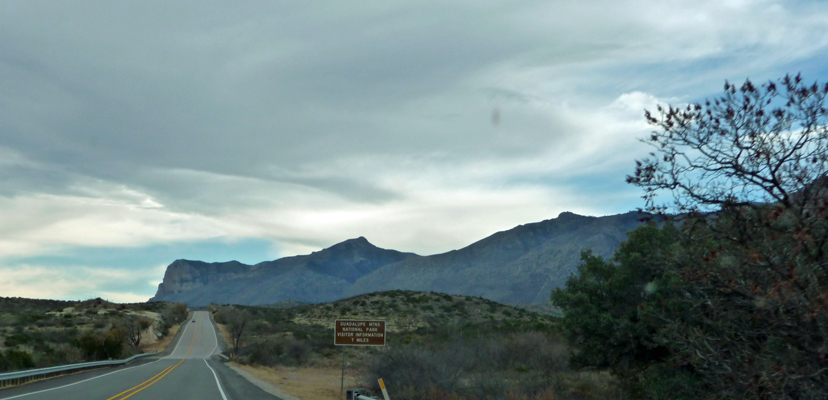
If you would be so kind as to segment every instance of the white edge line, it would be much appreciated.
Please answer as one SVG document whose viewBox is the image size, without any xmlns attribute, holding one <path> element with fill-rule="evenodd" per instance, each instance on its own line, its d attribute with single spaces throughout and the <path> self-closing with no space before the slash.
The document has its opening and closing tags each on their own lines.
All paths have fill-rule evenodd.
<svg viewBox="0 0 828 400">
<path fill-rule="evenodd" d="M 174 355 L 184 336 L 191 323 L 187 322 L 184 322 L 186 326 L 174 348 L 172 352 L 167 356 L 160 359 L 157 361 L 168 358 Z M 191 320 L 195 318 L 195 311 L 192 316 Z"/>
<path fill-rule="evenodd" d="M 225 394 L 214 369 L 207 363 L 207 359 L 203 359 L 203 360 L 213 374 L 217 384 L 217 386 L 219 390 L 223 400 L 228 400 Z"/>
<path fill-rule="evenodd" d="M 62 386 L 57 387 L 34 392 L 27 393 L 5 398 L 1 400 L 8 400 L 22 397 L 37 394 L 51 391 L 75 385 L 89 381 L 107 376 L 113 374 L 135 368 L 139 368 L 153 363 L 149 363 L 138 366 L 128 368 L 112 372 L 102 375 L 69 384 Z M 161 360 L 157 360 L 156 362 Z"/>
<path fill-rule="evenodd" d="M 228 400 L 225 394 L 215 371 L 209 364 L 205 357 L 204 361 L 213 374 L 217 384 L 219 390 L 223 400 Z M 214 340 L 216 344 L 213 350 L 210 354 L 210 356 L 213 355 L 218 348 L 218 343 L 217 336 L 215 332 L 215 327 L 212 322 L 212 317 L 209 313 L 207 322 L 211 331 L 214 333 Z"/>
<path fill-rule="evenodd" d="M 131 369 L 138 368 L 153 364 L 157 362 L 172 356 L 180 343 L 190 324 L 188 323 L 173 351 L 169 356 L 160 359 L 149 363 L 123 369 L 87 379 L 69 384 L 57 387 L 34 392 L 26 393 L 14 396 L 1 399 L 0 400 L 9 400 L 27 396 L 47 392 L 64 388 L 93 380 L 117 373 L 126 371 Z M 221 389 L 220 385 L 219 387 L 220 391 Z M 226 397 L 223 399 L 227 400 Z M 223 397 L 224 395 L 222 390 Z"/>
<path fill-rule="evenodd" d="M 213 350 L 210 354 L 211 357 L 215 353 L 218 348 L 218 343 L 217 336 L 215 332 L 215 331 L 217 327 L 213 325 L 212 319 L 212 315 L 208 313 L 208 322 L 212 331 L 213 331 L 214 335 L 215 346 Z M 218 354 L 226 358 L 228 357 L 221 355 L 223 354 Z"/>
</svg>

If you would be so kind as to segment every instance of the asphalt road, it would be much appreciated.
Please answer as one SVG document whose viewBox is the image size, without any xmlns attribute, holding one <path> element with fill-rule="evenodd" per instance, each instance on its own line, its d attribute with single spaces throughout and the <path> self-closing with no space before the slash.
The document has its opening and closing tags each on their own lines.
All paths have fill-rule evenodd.
<svg viewBox="0 0 828 400">
<path fill-rule="evenodd" d="M 220 339 L 207 311 L 196 311 L 193 317 L 194 323 L 187 322 L 179 331 L 172 351 L 121 367 L 100 369 L 36 382 L 18 387 L 0 390 L 0 399 L 50 400 L 54 399 L 69 400 L 238 400 L 272 400 L 278 398 L 263 391 L 220 362 L 219 354 L 224 345 Z"/>
</svg>

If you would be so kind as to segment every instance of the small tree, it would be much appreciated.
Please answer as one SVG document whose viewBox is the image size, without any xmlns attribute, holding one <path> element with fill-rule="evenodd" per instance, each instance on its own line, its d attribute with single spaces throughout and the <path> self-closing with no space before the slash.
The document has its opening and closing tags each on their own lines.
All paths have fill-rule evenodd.
<svg viewBox="0 0 828 400">
<path fill-rule="evenodd" d="M 692 371 L 679 371 L 675 376 L 652 383 L 652 374 L 667 364 L 673 355 L 673 350 L 659 339 L 663 321 L 649 317 L 647 310 L 651 308 L 677 310 L 670 302 L 681 295 L 670 283 L 669 267 L 678 261 L 684 247 L 679 230 L 669 220 L 661 229 L 653 222 L 630 232 L 628 240 L 621 245 L 609 262 L 587 251 L 582 254 L 582 263 L 578 268 L 578 274 L 569 278 L 564 289 L 557 289 L 552 292 L 551 301 L 565 312 L 560 325 L 573 350 L 570 357 L 573 366 L 609 368 L 619 377 L 626 392 L 636 398 L 697 399 L 698 390 L 691 383 L 697 378 Z M 665 386 L 670 386 L 669 395 L 661 397 L 652 394 Z"/>
</svg>

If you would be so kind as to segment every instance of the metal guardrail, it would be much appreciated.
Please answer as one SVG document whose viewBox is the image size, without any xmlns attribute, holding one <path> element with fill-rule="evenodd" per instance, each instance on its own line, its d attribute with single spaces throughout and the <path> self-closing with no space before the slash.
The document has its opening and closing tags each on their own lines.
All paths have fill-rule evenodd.
<svg viewBox="0 0 828 400">
<path fill-rule="evenodd" d="M 366 390 L 359 388 L 349 388 L 345 393 L 345 400 L 378 400 L 374 397 L 370 397 L 365 394 Z"/>
<path fill-rule="evenodd" d="M 150 353 L 139 354 L 122 360 L 112 360 L 72 364 L 67 365 L 5 373 L 0 374 L 0 388 L 22 384 L 37 379 L 61 375 L 69 372 L 73 372 L 107 366 L 123 365 L 135 360 L 141 358 L 157 354 L 157 350 Z"/>
</svg>

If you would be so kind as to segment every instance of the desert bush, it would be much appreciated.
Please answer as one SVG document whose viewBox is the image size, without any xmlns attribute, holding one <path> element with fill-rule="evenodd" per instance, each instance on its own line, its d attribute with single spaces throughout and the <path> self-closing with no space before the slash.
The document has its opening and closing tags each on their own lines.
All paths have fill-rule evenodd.
<svg viewBox="0 0 828 400">
<path fill-rule="evenodd" d="M 7 371 L 14 371 L 35 368 L 36 365 L 31 355 L 26 351 L 10 349 L 4 352 L 0 352 L 0 371 L 6 372 Z"/>
<path fill-rule="evenodd" d="M 186 304 L 178 303 L 170 303 L 165 306 L 161 312 L 161 315 L 163 323 L 167 328 L 180 323 L 184 321 L 188 316 L 188 309 Z"/>
<path fill-rule="evenodd" d="M 284 345 L 284 341 L 274 338 L 261 340 L 248 344 L 241 348 L 236 356 L 236 360 L 241 363 L 246 364 L 269 366 L 279 365 L 281 359 L 285 352 Z"/>
<path fill-rule="evenodd" d="M 17 334 L 13 334 L 5 337 L 4 343 L 6 347 L 15 347 L 19 345 L 24 345 L 28 344 L 32 341 L 31 337 L 27 335 Z"/>
<path fill-rule="evenodd" d="M 114 329 L 105 334 L 91 332 L 87 332 L 83 334 L 77 339 L 75 344 L 82 352 L 86 360 L 96 360 L 119 359 L 124 352 L 125 335 L 117 329 Z"/>
<path fill-rule="evenodd" d="M 38 313 L 30 312 L 22 312 L 17 317 L 17 325 L 28 325 L 33 324 L 42 319 L 46 317 Z"/>
<path fill-rule="evenodd" d="M 266 321 L 260 320 L 255 320 L 250 323 L 249 330 L 250 335 L 266 335 L 278 332 Z"/>
<path fill-rule="evenodd" d="M 76 338 L 78 334 L 78 331 L 76 327 L 71 327 L 73 328 L 64 329 L 46 330 L 40 333 L 42 340 L 46 342 L 58 344 L 65 343 L 72 343 Z"/>
<path fill-rule="evenodd" d="M 521 368 L 542 373 L 550 378 L 554 374 L 568 369 L 568 353 L 562 339 L 553 338 L 543 333 L 530 331 L 511 335 L 508 340 L 501 341 L 497 340 L 490 341 L 487 350 L 493 363 L 500 369 L 509 370 Z"/>
<path fill-rule="evenodd" d="M 305 342 L 289 337 L 279 336 L 281 337 L 271 337 L 253 342 L 241 348 L 236 359 L 241 363 L 268 366 L 274 366 L 278 365 L 289 366 L 300 366 L 308 364 L 311 358 L 311 347 Z"/>
<path fill-rule="evenodd" d="M 74 346 L 63 343 L 55 346 L 53 350 L 53 358 L 49 364 L 50 365 L 62 365 L 78 363 L 85 361 L 81 350 Z"/>
<path fill-rule="evenodd" d="M 447 362 L 457 361 L 457 359 L 447 360 L 441 360 L 432 352 L 422 347 L 406 346 L 393 348 L 375 358 L 370 364 L 363 380 L 365 385 L 375 392 L 379 391 L 377 380 L 381 377 L 389 387 L 393 387 L 395 397 L 402 400 L 427 398 L 428 392 L 435 389 L 445 392 L 451 392 L 453 388 L 445 381 L 442 372 L 447 369 Z"/>
<path fill-rule="evenodd" d="M 568 355 L 563 339 L 545 332 L 514 332 L 504 333 L 476 331 L 474 336 L 460 335 L 446 341 L 395 347 L 374 353 L 362 376 L 363 384 L 373 390 L 377 390 L 376 380 L 382 377 L 388 386 L 394 388 L 394 397 L 401 399 L 444 398 L 473 399 L 502 399 L 516 396 L 530 400 L 553 398 L 554 394 L 566 390 L 568 369 Z"/>
<path fill-rule="evenodd" d="M 295 365 L 303 365 L 307 364 L 310 359 L 311 353 L 311 349 L 309 345 L 302 341 L 294 340 L 288 342 L 286 351 L 287 359 L 291 361 Z"/>
<path fill-rule="evenodd" d="M 591 371 L 580 371 L 566 376 L 565 383 L 560 387 L 561 398 L 566 399 L 583 399 L 606 400 L 622 400 L 631 399 L 622 392 L 615 376 L 606 371 L 601 372 Z"/>
</svg>

